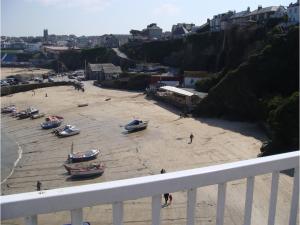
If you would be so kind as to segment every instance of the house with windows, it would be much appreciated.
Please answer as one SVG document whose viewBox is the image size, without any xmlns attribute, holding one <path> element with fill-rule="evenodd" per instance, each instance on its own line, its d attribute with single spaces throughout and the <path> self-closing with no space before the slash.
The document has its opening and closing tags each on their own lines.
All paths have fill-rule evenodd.
<svg viewBox="0 0 300 225">
<path fill-rule="evenodd" d="M 246 17 L 247 20 L 251 20 L 255 21 L 260 22 L 264 21 L 270 18 L 279 18 L 283 17 L 286 13 L 286 10 L 284 6 L 273 6 L 262 8 L 262 7 L 260 4 L 257 9 L 248 14 Z"/>
<path fill-rule="evenodd" d="M 242 26 L 247 24 L 248 20 L 247 21 L 247 17 L 250 13 L 250 7 L 248 7 L 247 10 L 235 13 L 231 16 L 229 20 L 232 24 L 236 24 Z"/>
<path fill-rule="evenodd" d="M 299 0 L 296 1 L 298 2 L 294 3 L 291 3 L 287 8 L 288 22 L 291 23 L 295 23 L 295 24 L 299 23 Z"/>
<path fill-rule="evenodd" d="M 216 15 L 210 21 L 210 31 L 215 32 L 215 31 L 219 31 L 227 29 L 227 27 L 229 23 L 229 21 L 232 15 L 234 15 L 234 13 L 233 11 L 229 11 L 226 13 L 224 13 Z"/>
<path fill-rule="evenodd" d="M 122 72 L 121 68 L 110 63 L 98 64 L 93 64 L 89 63 L 87 68 L 86 77 L 87 80 L 99 80 L 97 81 L 111 80 L 119 78 L 119 77 Z"/>
</svg>

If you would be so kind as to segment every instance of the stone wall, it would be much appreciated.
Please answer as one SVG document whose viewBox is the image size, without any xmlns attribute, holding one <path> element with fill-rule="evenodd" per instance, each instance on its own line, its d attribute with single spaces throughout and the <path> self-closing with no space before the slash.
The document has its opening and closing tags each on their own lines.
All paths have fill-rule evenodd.
<svg viewBox="0 0 300 225">
<path fill-rule="evenodd" d="M 62 82 L 43 83 L 25 84 L 19 85 L 7 86 L 1 87 L 1 96 L 4 96 L 16 93 L 28 91 L 40 88 L 50 87 L 55 86 L 72 85 L 74 85 L 74 83 L 69 81 L 60 81 Z"/>
</svg>

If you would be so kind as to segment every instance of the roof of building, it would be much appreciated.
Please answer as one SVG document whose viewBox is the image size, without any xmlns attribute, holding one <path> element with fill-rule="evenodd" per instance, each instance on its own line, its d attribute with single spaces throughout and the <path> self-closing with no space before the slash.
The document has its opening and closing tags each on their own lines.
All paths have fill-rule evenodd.
<svg viewBox="0 0 300 225">
<path fill-rule="evenodd" d="M 298 2 L 294 3 L 290 3 L 290 6 L 289 4 L 288 8 L 293 7 L 299 7 L 299 0 L 296 1 Z"/>
<path fill-rule="evenodd" d="M 232 19 L 244 17 L 250 14 L 250 12 L 246 10 L 244 11 L 243 11 L 236 13 L 229 18 Z"/>
<path fill-rule="evenodd" d="M 88 65 L 91 71 L 95 72 L 102 71 L 102 64 L 93 64 L 89 63 Z"/>
<path fill-rule="evenodd" d="M 164 86 L 159 88 L 166 91 L 169 91 L 180 95 L 187 96 L 193 96 L 194 94 L 194 93 L 178 88 L 170 86 Z"/>
<path fill-rule="evenodd" d="M 44 46 L 45 49 L 56 51 L 65 51 L 73 49 L 78 50 L 80 49 L 76 47 L 75 48 L 71 48 L 64 46 Z"/>
<path fill-rule="evenodd" d="M 118 66 L 116 66 L 110 63 L 105 63 L 107 64 L 99 64 L 102 65 L 103 71 L 106 73 L 121 73 L 122 71 L 120 67 Z"/>
<path fill-rule="evenodd" d="M 184 77 L 197 77 L 201 78 L 205 77 L 209 77 L 212 75 L 210 74 L 206 71 L 184 71 Z"/>
<path fill-rule="evenodd" d="M 199 92 L 191 88 L 183 88 L 183 89 L 192 93 L 198 96 L 203 99 L 205 97 L 209 94 L 204 92 Z"/>
<path fill-rule="evenodd" d="M 93 64 L 89 63 L 88 65 L 91 71 L 95 72 L 104 71 L 104 73 L 121 73 L 122 71 L 120 67 L 118 66 L 116 66 L 110 63 L 98 64 Z"/>
<path fill-rule="evenodd" d="M 271 7 L 260 8 L 262 9 L 257 9 L 248 14 L 249 15 L 251 16 L 259 14 L 271 12 L 275 12 L 281 7 L 283 6 L 269 6 Z"/>
</svg>

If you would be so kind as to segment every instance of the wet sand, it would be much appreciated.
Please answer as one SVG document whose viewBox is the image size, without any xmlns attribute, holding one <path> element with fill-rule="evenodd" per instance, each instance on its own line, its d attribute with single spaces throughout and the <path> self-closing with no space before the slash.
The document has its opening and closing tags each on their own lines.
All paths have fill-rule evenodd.
<svg viewBox="0 0 300 225">
<path fill-rule="evenodd" d="M 40 124 L 44 119 L 29 120 L 31 119 L 19 120 L 3 115 L 2 124 L 8 135 L 12 136 L 23 149 L 23 155 L 14 173 L 1 188 L 4 195 L 16 193 L 35 191 L 36 181 L 41 180 L 43 189 L 49 189 L 138 177 L 146 175 L 157 174 L 164 167 L 168 172 L 201 167 L 254 158 L 259 152 L 261 142 L 265 137 L 255 124 L 209 119 L 180 118 L 177 110 L 164 104 L 148 99 L 141 93 L 104 89 L 92 86 L 91 82 L 86 82 L 85 92 L 75 91 L 73 87 L 57 87 L 38 89 L 34 97 L 31 92 L 18 93 L 10 97 L 1 97 L 2 106 L 13 103 L 22 108 L 31 105 L 39 108 L 42 113 L 63 115 L 66 124 L 73 124 L 79 127 L 82 132 L 78 135 L 66 138 L 57 138 L 48 130 L 41 130 Z M 74 151 L 82 151 L 92 148 L 100 148 L 101 152 L 100 158 L 107 165 L 103 176 L 94 179 L 75 181 L 69 180 L 65 170 L 62 165 L 67 158 L 72 142 L 74 143 Z M 246 179 L 228 183 L 227 188 L 225 219 L 225 224 L 243 224 Z M 256 178 L 253 211 L 252 224 L 266 224 L 267 220 L 271 179 L 271 175 L 263 175 Z M 196 213 L 196 223 L 207 224 L 215 224 L 217 185 L 198 189 L 198 195 Z M 125 202 L 124 208 L 124 224 L 151 224 L 151 198 Z M 162 224 L 186 224 L 186 192 L 173 193 L 173 202 L 172 206 L 162 209 Z M 292 179 L 281 173 L 280 178 L 276 224 L 288 224 L 288 218 L 292 185 Z M 96 224 L 111 224 L 112 205 L 90 207 L 84 209 L 84 220 Z M 70 212 L 59 212 L 54 215 L 39 215 L 39 224 L 63 224 L 70 223 Z M 124 131 L 123 125 L 136 117 L 150 121 L 149 126 L 146 130 L 129 134 Z M 2 221 L 3 224 L 24 224 L 23 220 Z M 189 145 L 189 136 L 192 131 L 194 135 L 193 143 Z M 88 107 L 77 107 L 77 104 L 88 103 Z M 110 101 L 104 100 L 111 97 Z"/>
</svg>

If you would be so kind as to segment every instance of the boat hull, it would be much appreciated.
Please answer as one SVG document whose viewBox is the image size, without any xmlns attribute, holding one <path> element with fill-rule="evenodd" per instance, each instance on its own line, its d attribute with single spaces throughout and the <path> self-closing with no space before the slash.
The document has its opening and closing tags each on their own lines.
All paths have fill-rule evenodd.
<svg viewBox="0 0 300 225">
<path fill-rule="evenodd" d="M 73 154 L 72 153 L 68 155 L 68 162 L 73 163 L 88 161 L 92 160 L 97 158 L 97 157 L 100 152 L 98 149 L 94 149 L 89 151 L 83 152 L 81 152 Z"/>
</svg>

